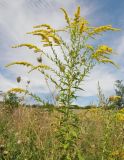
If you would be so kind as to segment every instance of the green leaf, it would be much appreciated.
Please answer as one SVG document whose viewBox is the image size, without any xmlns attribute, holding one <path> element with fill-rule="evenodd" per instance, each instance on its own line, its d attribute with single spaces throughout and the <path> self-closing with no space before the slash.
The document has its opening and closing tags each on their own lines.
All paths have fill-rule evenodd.
<svg viewBox="0 0 124 160">
<path fill-rule="evenodd" d="M 82 156 L 79 150 L 78 150 L 77 154 L 78 158 L 78 160 L 85 160 Z"/>
<path fill-rule="evenodd" d="M 64 149 L 67 149 L 69 147 L 69 143 L 63 145 Z"/>
<path fill-rule="evenodd" d="M 85 90 L 79 87 L 72 87 L 79 90 L 85 91 Z"/>
</svg>

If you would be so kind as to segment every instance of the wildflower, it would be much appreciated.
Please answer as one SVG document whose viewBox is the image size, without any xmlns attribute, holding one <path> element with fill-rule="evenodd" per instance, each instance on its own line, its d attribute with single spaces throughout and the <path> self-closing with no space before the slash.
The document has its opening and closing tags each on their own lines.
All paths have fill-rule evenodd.
<svg viewBox="0 0 124 160">
<path fill-rule="evenodd" d="M 124 114 L 122 113 L 117 113 L 116 118 L 118 119 L 116 120 L 123 121 L 124 121 Z"/>
<path fill-rule="evenodd" d="M 105 45 L 100 45 L 102 46 L 98 46 L 98 47 L 94 53 L 92 54 L 92 58 L 97 60 L 99 62 L 106 63 L 110 63 L 114 65 L 118 68 L 118 65 L 113 62 L 113 61 L 108 58 L 110 57 L 107 57 L 107 55 L 112 53 L 112 48 L 109 47 Z"/>
<path fill-rule="evenodd" d="M 119 151 L 117 149 L 115 152 L 114 150 L 111 154 L 111 156 L 118 156 L 119 155 Z"/>
<path fill-rule="evenodd" d="M 96 54 L 108 54 L 112 53 L 112 48 L 109 47 L 105 45 L 102 45 L 98 47 L 95 53 Z"/>
<path fill-rule="evenodd" d="M 118 68 L 117 64 L 116 64 L 111 60 L 107 58 L 108 59 L 103 59 L 99 60 L 99 62 L 106 63 L 110 63 L 114 65 Z"/>
<path fill-rule="evenodd" d="M 50 25 L 46 24 L 42 24 L 40 25 L 35 26 L 32 28 L 37 28 L 46 27 L 48 29 L 52 29 Z"/>
<path fill-rule="evenodd" d="M 109 99 L 109 101 L 114 102 L 115 102 L 121 99 L 121 97 L 119 96 L 110 96 Z"/>
<path fill-rule="evenodd" d="M 34 33 L 34 35 L 36 35 L 41 36 L 43 40 L 46 40 L 46 42 L 50 42 L 48 36 L 44 33 Z"/>
<path fill-rule="evenodd" d="M 105 26 L 95 27 L 92 32 L 89 33 L 89 35 L 92 35 L 99 34 L 99 33 L 111 30 L 112 31 L 118 31 L 119 29 L 111 27 L 113 26 L 111 25 L 107 25 Z"/>
<path fill-rule="evenodd" d="M 90 50 L 94 51 L 94 47 L 90 45 L 86 45 L 86 48 Z"/>
<path fill-rule="evenodd" d="M 77 11 L 76 11 L 74 20 L 75 22 L 79 22 L 80 14 L 80 5 L 77 9 Z"/>
<path fill-rule="evenodd" d="M 64 12 L 65 18 L 65 19 L 70 26 L 70 20 L 68 14 L 64 8 L 59 8 Z"/>
<path fill-rule="evenodd" d="M 84 24 L 86 23 L 82 23 L 80 26 L 80 33 L 87 31 L 88 27 Z"/>
<path fill-rule="evenodd" d="M 124 108 L 120 109 L 120 112 L 123 113 L 124 113 Z"/>
<path fill-rule="evenodd" d="M 52 34 L 50 34 L 49 37 L 52 37 L 55 43 L 59 45 L 60 43 L 61 45 L 61 40 L 56 36 Z"/>
<path fill-rule="evenodd" d="M 41 51 L 42 50 L 33 44 L 19 44 L 21 45 L 12 46 L 12 48 L 27 47 L 30 49 L 34 49 L 34 53 L 35 51 L 36 53 Z"/>
<path fill-rule="evenodd" d="M 20 62 L 13 62 L 5 66 L 8 67 L 14 65 L 21 65 L 29 67 L 29 66 L 32 67 L 33 65 L 31 63 L 22 61 Z"/>
<path fill-rule="evenodd" d="M 13 88 L 11 89 L 7 92 L 12 92 L 23 93 L 27 91 L 21 88 Z"/>
<path fill-rule="evenodd" d="M 33 35 L 37 33 L 43 33 L 48 35 L 48 34 L 52 32 L 52 30 L 47 30 L 42 29 L 38 30 L 35 30 L 31 32 L 26 33 L 29 34 L 33 34 Z"/>
</svg>

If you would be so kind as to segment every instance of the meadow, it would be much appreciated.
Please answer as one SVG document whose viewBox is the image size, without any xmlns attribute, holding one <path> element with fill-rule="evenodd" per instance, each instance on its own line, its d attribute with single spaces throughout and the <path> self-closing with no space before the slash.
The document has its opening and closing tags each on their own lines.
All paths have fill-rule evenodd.
<svg viewBox="0 0 124 160">
<path fill-rule="evenodd" d="M 91 107 L 91 109 L 80 109 L 82 108 L 74 109 L 73 106 L 73 102 L 78 99 L 77 92 L 83 90 L 82 82 L 83 82 L 93 68 L 101 63 L 106 65 L 110 64 L 119 69 L 119 65 L 110 58 L 114 53 L 113 49 L 107 45 L 103 44 L 95 44 L 90 42 L 96 40 L 96 36 L 101 36 L 103 32 L 112 31 L 119 31 L 118 27 L 113 29 L 112 25 L 107 25 L 95 27 L 91 25 L 85 18 L 80 16 L 80 6 L 78 6 L 73 18 L 70 17 L 65 9 L 61 7 L 61 11 L 63 12 L 66 23 L 64 27 L 57 29 L 48 24 L 35 25 L 32 32 L 26 33 L 39 38 L 39 42 L 42 45 L 37 45 L 30 43 L 25 43 L 12 46 L 15 48 L 25 47 L 32 51 L 36 58 L 36 63 L 25 61 L 17 61 L 11 62 L 5 66 L 10 67 L 17 65 L 28 67 L 28 74 L 37 71 L 43 77 L 53 100 L 53 107 L 46 107 L 48 103 L 30 91 L 29 86 L 31 81 L 27 81 L 25 88 L 18 87 L 9 89 L 5 94 L 4 101 L 5 102 L 0 108 L 0 159 L 3 160 L 124 160 L 124 138 L 123 134 L 124 130 L 124 109 L 120 108 L 124 106 L 123 100 L 124 90 L 124 86 L 122 85 L 122 81 L 117 81 L 116 95 L 109 97 L 106 99 L 100 88 L 100 84 L 98 87 L 98 96 L 100 104 L 99 107 Z M 21 105 L 19 97 L 25 97 L 30 95 L 39 105 L 39 103 L 44 107 L 26 107 L 26 105 Z M 21 75 L 16 79 L 18 83 L 22 83 L 23 79 Z M 68 39 L 64 39 L 67 35 Z M 47 51 L 51 50 L 51 54 Z M 52 91 L 54 87 L 56 91 Z"/>
<path fill-rule="evenodd" d="M 57 149 L 58 142 L 54 136 L 57 131 L 57 127 L 59 119 L 58 117 L 61 117 L 61 114 L 54 110 L 51 112 L 41 108 L 36 108 L 30 107 L 28 108 L 23 106 L 13 110 L 12 112 L 7 111 L 2 105 L 0 108 L 0 159 L 3 160 L 56 160 L 60 159 L 61 155 L 61 149 L 59 152 Z M 84 160 L 124 160 L 124 118 L 123 113 L 124 115 L 124 109 L 118 110 L 105 110 L 101 108 L 93 108 L 91 109 L 81 109 L 73 110 L 80 119 L 80 125 L 81 131 L 80 136 L 77 142 L 78 148 L 83 156 Z"/>
</svg>

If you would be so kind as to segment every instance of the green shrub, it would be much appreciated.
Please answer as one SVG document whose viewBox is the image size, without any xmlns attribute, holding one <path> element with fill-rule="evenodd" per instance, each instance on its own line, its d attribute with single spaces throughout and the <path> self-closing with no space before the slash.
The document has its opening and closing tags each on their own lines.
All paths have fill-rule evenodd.
<svg viewBox="0 0 124 160">
<path fill-rule="evenodd" d="M 7 109 L 11 110 L 19 107 L 19 99 L 15 93 L 10 93 L 10 92 L 6 94 L 5 93 L 4 100 L 4 105 Z"/>
</svg>

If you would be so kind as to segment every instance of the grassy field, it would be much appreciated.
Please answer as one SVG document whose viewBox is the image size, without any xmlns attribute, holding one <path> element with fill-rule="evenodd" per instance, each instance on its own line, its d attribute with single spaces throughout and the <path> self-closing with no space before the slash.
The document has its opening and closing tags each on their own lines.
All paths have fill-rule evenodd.
<svg viewBox="0 0 124 160">
<path fill-rule="evenodd" d="M 57 142 L 54 136 L 57 130 L 56 127 L 58 122 L 55 116 L 62 116 L 55 111 L 49 112 L 39 108 L 31 108 L 21 107 L 16 109 L 12 112 L 8 112 L 1 107 L 0 112 L 0 160 L 58 160 L 59 154 L 56 150 Z M 85 160 L 123 160 L 124 158 L 124 111 L 123 109 L 119 111 L 113 110 L 106 110 L 93 108 L 93 109 L 78 110 L 74 110 L 79 117 L 81 121 L 81 133 L 79 141 L 77 142 L 80 150 Z"/>
</svg>

